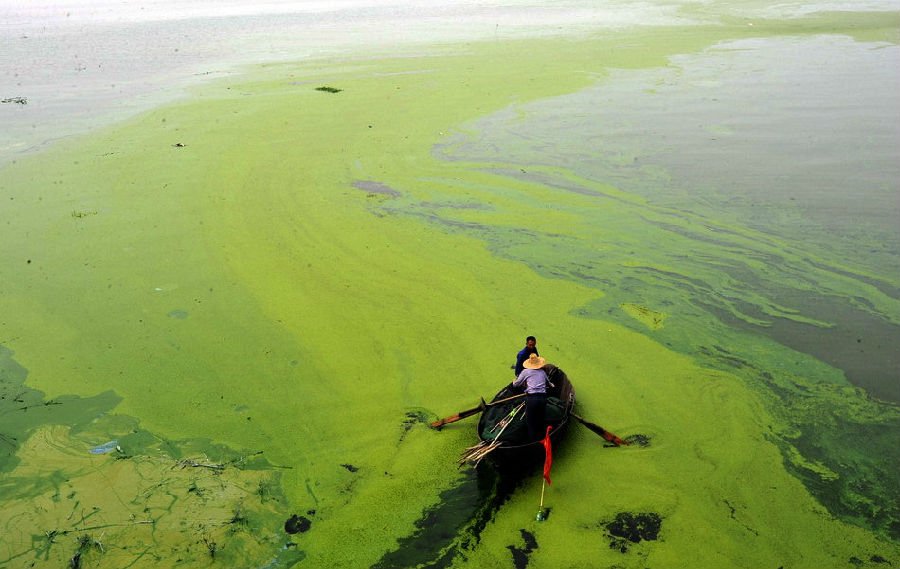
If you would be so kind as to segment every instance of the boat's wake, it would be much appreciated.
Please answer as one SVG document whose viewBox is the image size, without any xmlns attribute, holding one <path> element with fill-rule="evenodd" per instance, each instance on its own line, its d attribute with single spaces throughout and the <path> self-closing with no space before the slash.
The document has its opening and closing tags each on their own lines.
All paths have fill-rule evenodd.
<svg viewBox="0 0 900 569">
<path fill-rule="evenodd" d="M 412 534 L 399 540 L 399 548 L 386 554 L 374 565 L 372 569 L 398 569 L 412 567 L 435 569 L 450 567 L 457 558 L 463 557 L 479 543 L 481 533 L 487 524 L 520 484 L 522 477 L 512 477 L 505 473 L 501 476 L 496 469 L 486 466 L 465 470 L 458 485 L 442 493 L 439 505 L 424 511 L 422 517 L 415 523 L 416 529 Z"/>
</svg>

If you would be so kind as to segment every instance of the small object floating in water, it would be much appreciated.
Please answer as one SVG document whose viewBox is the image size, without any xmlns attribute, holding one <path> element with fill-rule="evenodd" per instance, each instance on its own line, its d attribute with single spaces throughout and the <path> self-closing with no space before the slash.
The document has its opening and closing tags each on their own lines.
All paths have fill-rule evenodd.
<svg viewBox="0 0 900 569">
<path fill-rule="evenodd" d="M 634 434 L 627 436 L 624 440 L 630 445 L 634 445 L 642 447 L 646 447 L 650 446 L 651 442 L 651 438 L 649 436 L 642 434 Z"/>
<path fill-rule="evenodd" d="M 179 142 L 172 145 L 173 147 L 180 148 L 186 147 L 186 144 Z"/>
<path fill-rule="evenodd" d="M 342 91 L 342 89 L 332 87 L 328 86 L 322 86 L 315 88 L 315 90 L 324 92 L 333 93 L 337 93 Z"/>
<path fill-rule="evenodd" d="M 90 453 L 97 455 L 102 454 L 106 454 L 116 450 L 120 451 L 117 440 L 113 440 L 108 442 L 94 447 L 89 450 Z"/>
<path fill-rule="evenodd" d="M 541 508 L 538 512 L 536 516 L 536 521 L 540 522 L 542 521 L 546 521 L 549 516 L 549 512 L 550 514 L 549 508 Z"/>
</svg>

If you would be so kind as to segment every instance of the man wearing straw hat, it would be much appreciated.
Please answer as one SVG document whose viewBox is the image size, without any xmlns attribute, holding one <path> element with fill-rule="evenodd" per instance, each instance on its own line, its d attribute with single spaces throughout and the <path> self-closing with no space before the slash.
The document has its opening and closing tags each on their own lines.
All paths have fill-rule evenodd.
<svg viewBox="0 0 900 569">
<path fill-rule="evenodd" d="M 545 413 L 547 402 L 547 389 L 549 381 L 546 373 L 541 369 L 546 363 L 545 359 L 533 352 L 523 363 L 523 370 L 512 383 L 513 388 L 521 388 L 524 384 L 526 396 L 525 401 L 526 421 L 531 439 L 538 440 L 544 436 L 545 422 Z"/>
</svg>

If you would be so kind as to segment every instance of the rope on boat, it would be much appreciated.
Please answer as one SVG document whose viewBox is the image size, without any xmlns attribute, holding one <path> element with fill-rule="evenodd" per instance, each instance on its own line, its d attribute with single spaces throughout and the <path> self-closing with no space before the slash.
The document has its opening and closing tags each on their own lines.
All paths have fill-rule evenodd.
<svg viewBox="0 0 900 569">
<path fill-rule="evenodd" d="M 488 455 L 503 444 L 500 438 L 504 430 L 514 421 L 516 417 L 525 406 L 524 402 L 517 406 L 505 417 L 491 428 L 490 433 L 500 428 L 493 440 L 489 442 L 483 440 L 476 445 L 466 449 L 458 461 L 460 465 L 464 463 L 469 462 L 476 466 Z"/>
</svg>

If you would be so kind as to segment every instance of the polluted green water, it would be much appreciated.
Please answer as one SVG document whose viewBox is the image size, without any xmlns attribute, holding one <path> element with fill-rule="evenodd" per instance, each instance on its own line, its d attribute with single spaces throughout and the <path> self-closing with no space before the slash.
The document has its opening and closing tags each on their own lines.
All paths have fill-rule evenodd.
<svg viewBox="0 0 900 569">
<path fill-rule="evenodd" d="M 205 84 L 189 99 L 6 165 L 0 178 L 3 226 L 0 310 L 1 567 L 580 567 L 877 567 L 900 563 L 897 394 L 898 244 L 890 195 L 896 197 L 896 121 L 871 119 L 896 113 L 870 74 L 896 73 L 898 18 L 891 13 L 813 15 L 784 20 L 729 21 L 647 30 L 624 29 L 587 37 L 475 43 L 396 58 L 360 57 L 265 66 L 235 80 Z M 542 355 L 566 371 L 577 391 L 579 415 L 639 444 L 615 449 L 576 423 L 554 454 L 553 484 L 545 488 L 546 521 L 536 521 L 542 490 L 540 472 L 524 472 L 514 481 L 456 465 L 461 451 L 475 443 L 474 418 L 433 430 L 427 423 L 475 405 L 511 380 L 510 362 L 526 334 L 536 334 Z M 815 70 L 825 56 L 840 54 L 841 81 L 869 85 L 859 109 L 816 72 L 802 80 L 839 107 L 801 105 L 794 90 L 742 77 L 790 77 L 798 52 Z M 780 124 L 806 131 L 816 145 L 775 149 Z M 866 175 L 822 186 L 837 158 Z M 845 140 L 827 139 L 829 116 L 852 126 Z M 767 112 L 741 112 L 768 92 Z"/>
</svg>

